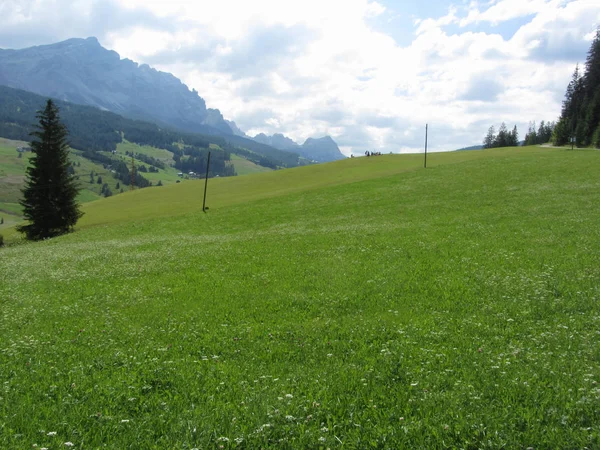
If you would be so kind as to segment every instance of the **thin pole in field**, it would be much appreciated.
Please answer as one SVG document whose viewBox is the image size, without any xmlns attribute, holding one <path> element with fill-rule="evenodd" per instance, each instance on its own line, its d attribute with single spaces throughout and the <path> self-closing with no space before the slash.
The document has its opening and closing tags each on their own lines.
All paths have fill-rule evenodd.
<svg viewBox="0 0 600 450">
<path fill-rule="evenodd" d="M 130 190 L 134 190 L 135 180 L 135 168 L 134 157 L 132 154 L 131 165 L 131 173 Z"/>
<path fill-rule="evenodd" d="M 209 150 L 208 154 L 207 167 L 206 171 L 205 184 L 204 192 L 203 209 L 202 207 L 203 212 L 206 212 L 206 205 L 205 207 L 206 202 L 207 184 L 209 172 L 210 158 L 211 153 Z"/>
<path fill-rule="evenodd" d="M 428 124 L 426 124 L 426 130 L 425 145 L 424 164 L 424 168 L 428 167 L 427 166 L 427 154 L 428 136 Z"/>
</svg>

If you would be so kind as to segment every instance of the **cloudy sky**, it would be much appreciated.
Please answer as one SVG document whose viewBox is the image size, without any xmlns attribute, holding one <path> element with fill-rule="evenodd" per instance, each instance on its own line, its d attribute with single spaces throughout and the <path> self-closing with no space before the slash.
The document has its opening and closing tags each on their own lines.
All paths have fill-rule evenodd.
<svg viewBox="0 0 600 450">
<path fill-rule="evenodd" d="M 422 151 L 425 123 L 429 123 L 432 150 L 449 150 L 480 143 L 490 125 L 517 125 L 523 138 L 529 121 L 554 120 L 558 116 L 564 91 L 577 62 L 583 63 L 595 29 L 600 25 L 600 0 L 505 0 L 448 2 L 437 0 L 251 0 L 0 0 L 0 48 L 18 48 L 51 43 L 74 37 L 96 36 L 104 47 L 115 50 L 122 56 L 172 73 L 197 90 L 210 107 L 217 108 L 247 133 L 282 133 L 302 143 L 307 137 L 332 136 L 345 154 L 362 153 L 365 149 L 397 152 Z"/>
</svg>

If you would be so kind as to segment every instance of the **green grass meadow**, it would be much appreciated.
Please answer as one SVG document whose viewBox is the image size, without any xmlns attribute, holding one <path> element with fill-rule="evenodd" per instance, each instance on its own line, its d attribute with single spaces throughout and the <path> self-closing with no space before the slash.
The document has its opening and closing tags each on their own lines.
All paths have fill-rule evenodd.
<svg viewBox="0 0 600 450">
<path fill-rule="evenodd" d="M 244 158 L 234 154 L 231 154 L 231 160 L 234 166 L 235 171 L 239 175 L 245 175 L 257 173 L 263 173 L 272 171 L 272 169 L 266 167 L 260 166 Z"/>
<path fill-rule="evenodd" d="M 42 242 L 25 244 L 12 231 L 2 230 L 10 245 L 0 250 L 0 448 L 159 449 L 252 448 L 439 449 L 600 449 L 600 151 L 526 148 L 432 154 L 424 171 L 421 155 L 385 155 L 246 176 L 208 180 L 208 213 L 202 213 L 203 180 L 140 190 L 89 203 L 75 233 Z"/>
</svg>

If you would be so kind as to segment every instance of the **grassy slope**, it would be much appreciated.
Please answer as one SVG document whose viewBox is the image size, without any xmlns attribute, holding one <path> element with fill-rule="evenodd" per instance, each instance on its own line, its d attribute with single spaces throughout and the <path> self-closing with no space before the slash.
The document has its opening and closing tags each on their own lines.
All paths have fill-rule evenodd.
<svg viewBox="0 0 600 450">
<path fill-rule="evenodd" d="M 415 170 L 422 162 L 418 156 L 364 158 L 249 177 L 210 180 L 210 213 L 202 214 L 200 182 L 139 191 L 89 204 L 79 232 L 43 243 L 19 245 L 1 252 L 0 378 L 4 386 L 0 406 L 0 446 L 11 448 L 38 446 L 58 448 L 68 440 L 80 448 L 200 448 L 223 447 L 366 448 L 593 448 L 599 446 L 600 349 L 596 341 L 600 322 L 600 201 L 600 152 L 526 149 L 432 155 L 429 170 Z"/>
<path fill-rule="evenodd" d="M 28 143 L 0 138 L 0 217 L 4 217 L 5 223 L 0 228 L 5 230 L 18 223 L 21 212 L 18 202 L 21 195 L 26 167 L 28 153 L 24 158 L 18 159 L 15 149 L 20 146 L 26 146 Z M 75 150 L 71 154 L 72 161 L 81 164 L 74 168 L 80 179 L 81 192 L 79 198 L 79 202 L 86 203 L 103 198 L 101 191 L 102 185 L 95 182 L 90 182 L 89 172 L 94 171 L 96 180 L 101 175 L 103 183 L 107 183 L 114 195 L 119 194 L 120 190 L 116 188 L 118 181 L 112 175 L 109 170 L 104 169 L 100 164 L 95 163 L 80 156 L 80 152 Z M 146 178 L 156 185 L 160 180 L 164 185 L 175 184 L 179 181 L 187 181 L 177 176 L 178 170 L 171 166 L 173 162 L 172 153 L 166 150 L 147 146 L 142 146 L 126 141 L 117 145 L 116 156 L 122 158 L 128 165 L 132 159 L 124 153 L 125 151 L 144 154 L 159 159 L 167 165 L 166 169 L 161 169 L 156 173 L 141 173 Z M 236 155 L 232 156 L 237 173 L 241 175 L 271 171 Z M 136 166 L 149 165 L 140 160 L 135 159 Z M 121 186 L 124 190 L 128 190 L 127 186 Z M 211 144 L 213 149 L 219 147 Z"/>
<path fill-rule="evenodd" d="M 20 221 L 21 209 L 18 203 L 21 195 L 28 158 L 31 154 L 27 154 L 22 158 L 17 158 L 16 147 L 27 146 L 28 143 L 0 138 L 0 217 L 4 217 L 5 221 L 4 225 L 0 225 L 0 229 L 6 229 Z M 103 183 L 107 183 L 115 196 L 121 190 L 116 188 L 118 181 L 112 175 L 109 170 L 105 169 L 101 165 L 80 156 L 80 152 L 74 149 L 71 153 L 71 160 L 80 164 L 75 167 L 75 172 L 80 178 L 81 191 L 79 197 L 79 202 L 86 203 L 104 198 L 101 194 L 102 184 L 96 184 L 97 177 L 101 176 Z M 117 154 L 129 164 L 130 158 L 125 155 L 125 151 L 141 153 L 154 157 L 163 161 L 167 164 L 173 164 L 172 154 L 166 150 L 154 148 L 149 146 L 139 146 L 126 141 L 118 145 Z M 168 167 L 158 173 L 146 173 L 142 175 L 156 184 L 160 180 L 165 184 L 174 184 L 177 180 L 177 170 L 172 167 Z M 90 182 L 89 174 L 93 170 L 95 174 L 94 182 Z M 136 159 L 136 165 L 146 164 L 140 161 Z M 122 187 L 127 190 L 127 186 Z"/>
<path fill-rule="evenodd" d="M 17 147 L 28 146 L 28 143 L 0 138 L 0 216 L 5 218 L 4 224 L 0 225 L 0 229 L 5 229 L 20 221 L 21 213 L 21 208 L 18 203 L 21 197 L 21 190 L 24 185 L 24 176 L 31 153 L 25 153 L 22 158 L 18 158 Z M 82 203 L 100 199 L 101 186 L 90 182 L 89 174 L 92 170 L 103 177 L 104 181 L 109 183 L 113 189 L 115 183 L 107 170 L 101 166 L 79 156 L 77 151 L 73 151 L 70 160 L 81 163 L 75 170 L 76 175 L 79 175 L 82 189 L 79 198 Z"/>
<path fill-rule="evenodd" d="M 233 163 L 235 170 L 238 175 L 245 175 L 257 173 L 263 173 L 272 171 L 272 169 L 257 165 L 250 161 L 244 158 L 234 154 L 231 154 L 231 159 Z"/>
<path fill-rule="evenodd" d="M 171 166 L 174 162 L 172 153 L 167 150 L 156 148 L 149 146 L 142 146 L 126 141 L 117 145 L 117 151 L 116 155 L 120 157 L 129 165 L 131 161 L 131 157 L 125 154 L 126 151 L 143 154 L 153 157 L 160 160 L 166 164 L 166 169 L 159 169 L 159 172 L 155 173 L 141 173 L 142 176 L 156 184 L 160 180 L 164 185 L 175 184 L 179 178 L 176 174 L 180 171 Z M 135 159 L 135 163 L 137 167 L 144 165 L 149 168 L 149 164 L 145 163 L 142 161 Z"/>
</svg>

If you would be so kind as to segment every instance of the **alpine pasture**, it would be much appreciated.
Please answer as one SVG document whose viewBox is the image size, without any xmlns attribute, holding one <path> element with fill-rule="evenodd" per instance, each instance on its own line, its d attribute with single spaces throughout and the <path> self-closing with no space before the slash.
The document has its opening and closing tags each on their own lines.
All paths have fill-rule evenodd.
<svg viewBox="0 0 600 450">
<path fill-rule="evenodd" d="M 203 180 L 131 192 L 86 204 L 76 233 L 38 243 L 21 243 L 14 233 L 2 231 L 10 245 L 0 251 L 0 447 L 5 448 L 234 448 L 423 448 L 505 449 L 596 448 L 600 446 L 600 182 L 600 152 L 528 147 L 430 155 L 427 169 L 422 169 L 422 155 L 388 155 L 209 181 L 207 214 L 201 211 Z"/>
</svg>

